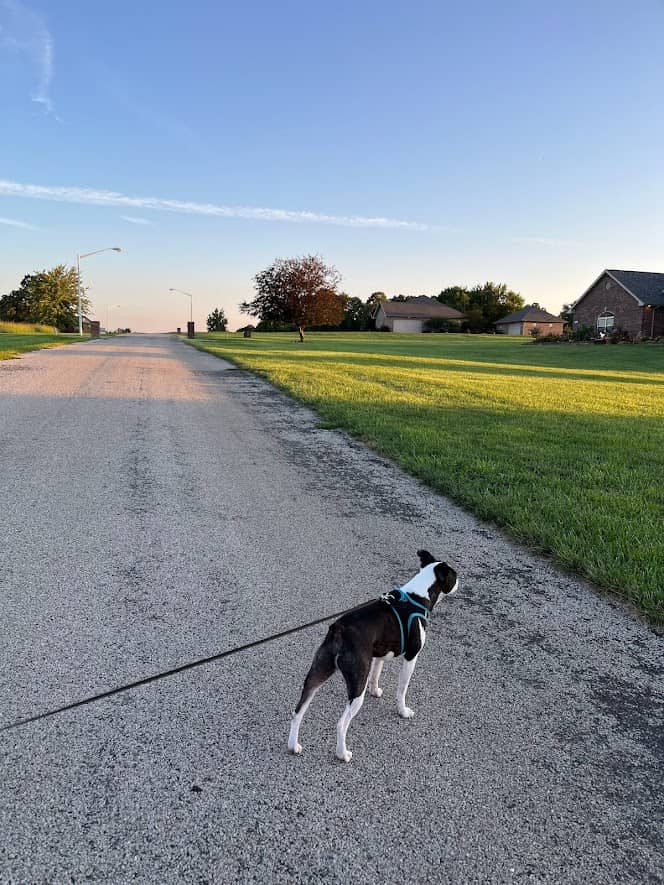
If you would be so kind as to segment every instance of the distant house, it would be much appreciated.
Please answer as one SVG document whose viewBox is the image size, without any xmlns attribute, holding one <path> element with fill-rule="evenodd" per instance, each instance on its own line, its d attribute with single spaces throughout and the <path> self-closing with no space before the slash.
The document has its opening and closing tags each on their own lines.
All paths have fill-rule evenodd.
<svg viewBox="0 0 664 885">
<path fill-rule="evenodd" d="M 402 302 L 392 301 L 381 303 L 375 315 L 375 326 L 378 331 L 387 329 L 393 332 L 405 332 L 420 333 L 426 330 L 428 320 L 447 320 L 460 321 L 465 319 L 465 315 L 451 307 L 440 302 L 436 299 L 426 296 L 418 296 Z"/>
<path fill-rule="evenodd" d="M 602 333 L 618 330 L 627 332 L 632 338 L 664 336 L 664 273 L 617 270 L 606 269 L 599 276 L 572 306 L 574 328 L 589 326 Z"/>
<path fill-rule="evenodd" d="M 562 335 L 565 322 L 561 317 L 553 315 L 538 307 L 526 306 L 520 310 L 506 316 L 494 323 L 495 328 L 497 333 L 511 335 L 530 335 L 533 329 L 538 328 L 542 334 Z"/>
</svg>

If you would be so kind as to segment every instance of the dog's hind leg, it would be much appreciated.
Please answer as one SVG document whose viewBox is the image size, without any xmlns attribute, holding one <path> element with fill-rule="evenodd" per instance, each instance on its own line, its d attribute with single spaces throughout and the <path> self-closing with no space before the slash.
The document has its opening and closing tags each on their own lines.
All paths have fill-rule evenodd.
<svg viewBox="0 0 664 885">
<path fill-rule="evenodd" d="M 350 723 L 361 708 L 364 700 L 370 666 L 370 661 L 343 661 L 340 656 L 338 664 L 346 682 L 349 700 L 343 713 L 337 724 L 337 734 L 336 755 L 341 761 L 348 762 L 352 759 L 352 752 L 348 750 L 346 743 L 346 736 Z"/>
<path fill-rule="evenodd" d="M 332 675 L 336 668 L 334 650 L 330 641 L 326 639 L 316 653 L 314 660 L 306 677 L 300 699 L 296 707 L 291 720 L 288 744 L 288 748 L 291 753 L 299 755 L 302 751 L 302 747 L 299 741 L 299 729 L 303 718 L 316 692 L 325 681 Z"/>
</svg>

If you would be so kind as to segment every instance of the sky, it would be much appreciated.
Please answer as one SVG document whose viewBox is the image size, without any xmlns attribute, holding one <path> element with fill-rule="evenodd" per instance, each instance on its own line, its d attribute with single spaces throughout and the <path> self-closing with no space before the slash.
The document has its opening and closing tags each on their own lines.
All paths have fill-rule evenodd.
<svg viewBox="0 0 664 885">
<path fill-rule="evenodd" d="M 73 0 L 0 0 L 0 295 L 17 287 L 24 274 L 76 260 L 76 255 L 117 246 L 122 252 L 104 252 L 81 261 L 82 280 L 101 323 L 152 332 L 186 326 L 191 301 L 171 288 L 190 292 L 197 330 L 215 307 L 224 308 L 232 330 L 249 321 L 237 307 L 254 296 L 253 277 L 275 259 L 316 253 L 342 273 L 342 290 L 365 300 L 373 292 L 434 295 L 447 286 L 499 281 L 553 312 L 579 297 L 604 268 L 664 271 L 664 0 L 562 0 L 433 2 L 380 0 L 254 2 L 119 0 L 109 5 Z"/>
</svg>

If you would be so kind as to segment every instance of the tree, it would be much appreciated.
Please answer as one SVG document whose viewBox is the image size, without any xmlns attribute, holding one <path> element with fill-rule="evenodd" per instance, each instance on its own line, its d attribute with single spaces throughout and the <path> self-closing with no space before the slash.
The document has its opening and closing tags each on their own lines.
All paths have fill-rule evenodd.
<svg viewBox="0 0 664 885">
<path fill-rule="evenodd" d="M 508 289 L 506 285 L 487 282 L 469 289 L 459 286 L 453 286 L 442 290 L 438 296 L 438 300 L 456 309 L 465 314 L 467 327 L 472 331 L 493 331 L 493 323 L 505 316 L 520 309 L 526 303 L 520 294 Z"/>
<path fill-rule="evenodd" d="M 563 304 L 563 305 L 559 313 L 559 315 L 567 324 L 571 325 L 573 321 L 573 302 L 568 304 Z"/>
<path fill-rule="evenodd" d="M 226 331 L 228 321 L 224 313 L 223 309 L 215 308 L 215 310 L 210 313 L 207 318 L 207 328 L 208 332 Z"/>
<path fill-rule="evenodd" d="M 453 286 L 442 290 L 437 297 L 437 300 L 463 313 L 465 313 L 469 305 L 469 292 L 467 288 L 459 286 Z"/>
<path fill-rule="evenodd" d="M 31 305 L 26 296 L 26 292 L 21 289 L 19 289 L 0 297 L 0 320 L 12 322 L 30 322 L 31 314 Z M 27 276 L 23 281 L 27 280 Z"/>
<path fill-rule="evenodd" d="M 381 304 L 384 304 L 388 299 L 386 294 L 381 291 L 372 292 L 367 300 L 366 305 L 368 315 L 367 318 L 367 328 L 375 329 L 375 318 Z"/>
<path fill-rule="evenodd" d="M 362 331 L 366 330 L 369 318 L 369 309 L 368 305 L 362 302 L 360 298 L 356 297 L 345 296 L 344 307 L 344 313 L 340 328 L 342 330 Z"/>
<path fill-rule="evenodd" d="M 253 278 L 257 295 L 252 302 L 243 302 L 240 306 L 241 312 L 259 317 L 262 322 L 278 324 L 295 324 L 298 330 L 300 342 L 304 341 L 304 330 L 309 326 L 338 325 L 343 320 L 343 301 L 337 291 L 341 276 L 333 266 L 326 266 L 319 256 L 311 255 L 287 259 L 276 259 L 274 263 Z"/>
<path fill-rule="evenodd" d="M 366 304 L 369 308 L 372 313 L 375 313 L 379 306 L 384 303 L 388 300 L 387 296 L 384 292 L 380 291 L 372 292 L 367 300 Z"/>
<path fill-rule="evenodd" d="M 78 276 L 75 268 L 58 265 L 51 269 L 27 275 L 23 278 L 18 289 L 0 299 L 0 317 L 8 320 L 38 323 L 55 326 L 62 331 L 73 330 L 77 327 L 78 307 Z M 90 309 L 89 299 L 82 297 L 82 308 L 84 312 Z"/>
</svg>

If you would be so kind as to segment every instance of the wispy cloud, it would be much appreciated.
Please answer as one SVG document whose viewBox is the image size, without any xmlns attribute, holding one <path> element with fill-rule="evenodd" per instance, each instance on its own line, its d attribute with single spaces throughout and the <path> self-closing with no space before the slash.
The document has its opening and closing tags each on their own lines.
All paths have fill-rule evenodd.
<svg viewBox="0 0 664 885">
<path fill-rule="evenodd" d="M 28 230 L 32 230 L 36 231 L 41 229 L 29 223 L 13 219 L 2 217 L 0 217 L 0 224 Z"/>
<path fill-rule="evenodd" d="M 519 237 L 513 237 L 514 242 L 519 243 L 544 246 L 549 247 L 559 247 L 573 245 L 573 242 L 569 240 L 546 237 L 532 236 L 523 236 Z"/>
<path fill-rule="evenodd" d="M 54 74 L 54 40 L 42 17 L 18 0 L 0 0 L 0 46 L 25 55 L 29 58 L 36 70 L 37 83 L 31 96 L 32 101 L 42 105 L 49 114 L 58 119 L 50 93 L 51 84 Z"/>
<path fill-rule="evenodd" d="M 153 197 L 133 197 L 116 192 L 75 187 L 42 186 L 0 180 L 0 195 L 87 205 L 109 206 L 131 209 L 153 210 L 212 217 L 249 219 L 253 220 L 324 224 L 358 228 L 401 229 L 415 231 L 427 231 L 432 228 L 423 223 L 380 217 L 330 215 L 311 211 L 296 211 L 281 209 L 232 206 L 165 199 Z"/>
<path fill-rule="evenodd" d="M 138 225 L 152 225 L 153 222 L 147 219 L 131 216 L 121 215 L 121 219 L 127 222 Z"/>
</svg>

